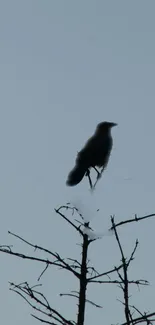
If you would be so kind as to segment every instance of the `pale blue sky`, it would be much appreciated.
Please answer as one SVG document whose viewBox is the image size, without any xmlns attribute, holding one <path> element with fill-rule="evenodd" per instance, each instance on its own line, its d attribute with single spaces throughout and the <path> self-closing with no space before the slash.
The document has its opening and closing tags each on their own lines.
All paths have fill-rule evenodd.
<svg viewBox="0 0 155 325">
<path fill-rule="evenodd" d="M 106 231 L 110 224 L 110 215 L 115 213 L 117 220 L 130 218 L 136 213 L 140 216 L 155 212 L 154 201 L 154 176 L 155 156 L 154 147 L 155 131 L 154 127 L 155 113 L 155 18 L 155 2 L 139 0 L 135 1 L 103 0 L 92 1 L 8 0 L 0 2 L 0 115 L 0 184 L 1 244 L 14 244 L 17 251 L 31 253 L 28 247 L 8 236 L 7 231 L 12 231 L 39 245 L 61 253 L 65 256 L 80 257 L 77 237 L 54 212 L 54 208 L 71 200 L 81 199 L 94 215 L 95 209 L 100 208 L 100 212 L 94 218 L 92 223 L 93 229 Z M 119 127 L 113 129 L 114 145 L 109 165 L 93 196 L 89 193 L 87 178 L 76 188 L 67 188 L 65 183 L 69 170 L 73 167 L 76 154 L 89 136 L 93 133 L 97 123 L 105 120 L 117 122 Z M 139 238 L 140 244 L 136 258 L 131 268 L 131 278 L 147 278 L 152 286 L 141 289 L 140 294 L 137 288 L 131 287 L 132 303 L 142 310 L 154 311 L 155 291 L 154 268 L 155 270 L 154 251 L 155 244 L 154 233 L 155 220 L 149 220 L 140 224 L 132 225 L 120 229 L 121 238 L 128 255 L 133 248 L 135 240 Z M 1 255 L 0 306 L 1 321 L 2 325 L 34 324 L 38 322 L 30 317 L 31 310 L 21 299 L 8 290 L 8 281 L 28 281 L 33 285 L 42 270 L 41 265 L 22 261 L 12 257 Z M 93 325 L 96 319 L 98 324 L 108 324 L 120 322 L 123 318 L 122 306 L 116 299 L 122 299 L 120 291 L 114 287 L 97 287 L 88 291 L 89 297 L 105 307 L 100 311 L 89 305 L 87 309 L 86 324 Z M 65 273 L 48 270 L 41 281 L 44 285 L 43 290 L 53 306 L 57 306 L 64 314 L 73 318 L 75 301 L 58 297 L 58 293 L 78 289 L 77 284 Z M 111 235 L 91 245 L 89 256 L 94 264 L 104 271 L 119 263 L 119 256 L 115 241 Z"/>
</svg>

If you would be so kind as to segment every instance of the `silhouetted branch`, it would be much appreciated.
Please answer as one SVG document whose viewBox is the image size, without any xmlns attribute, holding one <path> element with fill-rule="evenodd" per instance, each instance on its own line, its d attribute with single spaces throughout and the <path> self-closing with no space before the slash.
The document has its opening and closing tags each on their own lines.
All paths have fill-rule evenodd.
<svg viewBox="0 0 155 325">
<path fill-rule="evenodd" d="M 121 289 L 122 287 L 123 289 L 125 305 L 125 315 L 127 324 L 129 325 L 130 319 L 131 321 L 131 316 L 129 306 L 129 299 L 128 288 L 129 284 L 127 271 L 128 267 L 129 264 L 126 263 L 126 259 L 124 255 L 124 254 L 119 238 L 116 228 L 115 229 L 114 217 L 111 217 L 112 226 L 115 234 L 116 240 L 118 244 L 122 259 L 123 269 L 124 277 L 122 278 L 121 276 L 121 279 L 123 283 L 123 287 L 121 285 Z M 119 272 L 118 270 L 118 275 L 120 275 Z"/>
<path fill-rule="evenodd" d="M 131 254 L 131 255 L 127 263 L 128 267 L 129 265 L 134 258 L 134 255 L 138 246 L 139 243 L 137 239 L 135 245 L 135 246 L 132 253 Z"/>
<path fill-rule="evenodd" d="M 115 267 L 111 270 L 107 271 L 103 273 L 101 273 L 95 276 L 88 278 L 89 283 L 90 282 L 94 282 L 91 280 L 94 280 L 103 276 L 106 276 L 107 274 L 107 276 L 112 273 L 116 272 L 122 268 L 123 268 L 123 267 L 122 263 L 120 266 L 116 267 Z"/>
<path fill-rule="evenodd" d="M 52 325 L 58 325 L 56 323 L 47 321 L 32 314 L 31 315 L 31 316 L 43 323 L 49 324 Z"/>
<path fill-rule="evenodd" d="M 57 209 L 55 209 L 55 212 L 58 214 L 65 220 L 75 229 L 77 230 L 75 231 L 78 231 L 83 237 L 83 233 L 80 228 L 81 227 L 78 227 L 72 222 L 62 213 L 60 211 L 63 209 L 67 209 L 65 210 L 69 209 L 73 209 L 73 208 L 66 206 L 62 206 Z"/>
<path fill-rule="evenodd" d="M 49 264 L 47 264 L 44 269 L 41 273 L 39 277 L 38 276 L 38 280 L 39 282 L 41 278 L 49 266 Z"/>
<path fill-rule="evenodd" d="M 28 245 L 32 247 L 36 250 L 39 250 L 49 254 L 50 255 L 57 259 L 54 261 L 52 261 L 48 259 L 44 259 L 19 253 L 12 251 L 11 247 L 8 248 L 5 244 L 4 249 L 3 246 L 0 246 L 0 252 L 6 253 L 7 254 L 16 256 L 20 258 L 37 261 L 38 262 L 46 263 L 46 266 L 53 265 L 67 270 L 71 272 L 77 277 L 79 278 L 79 273 L 74 270 L 58 253 L 54 253 L 47 249 L 37 245 L 35 245 L 31 243 L 19 236 L 9 231 L 8 233 L 24 242 Z"/>
<path fill-rule="evenodd" d="M 137 215 L 136 213 L 134 218 L 123 221 L 120 222 L 115 224 L 115 228 L 116 228 L 125 224 L 132 223 L 132 222 L 136 222 L 150 218 L 155 217 L 155 214 L 152 214 L 141 217 L 137 217 Z M 109 229 L 112 230 L 114 229 L 113 226 Z"/>
<path fill-rule="evenodd" d="M 149 314 L 145 313 L 146 314 L 140 317 L 134 318 L 133 319 L 129 321 L 129 323 L 126 322 L 121 324 L 121 325 L 136 324 L 144 322 L 149 322 L 147 321 L 151 322 L 149 321 L 155 321 L 155 320 L 149 320 L 150 317 L 155 316 L 155 312 L 151 313 L 147 313 Z"/>
<path fill-rule="evenodd" d="M 79 299 L 79 295 L 72 294 L 70 293 L 71 294 L 66 293 L 65 295 L 65 293 L 61 293 L 60 295 L 61 297 L 66 296 L 73 297 Z M 94 306 L 98 308 L 103 308 L 103 307 L 97 304 L 90 300 L 86 299 L 86 302 L 89 303 Z"/>
<path fill-rule="evenodd" d="M 87 261 L 88 247 L 90 242 L 87 235 L 83 235 L 82 253 L 81 269 L 80 280 L 79 300 L 78 310 L 77 325 L 83 325 L 84 323 L 85 310 L 86 298 L 86 290 L 88 281 L 87 278 Z"/>
<path fill-rule="evenodd" d="M 105 284 L 111 284 L 109 283 L 114 284 L 112 283 L 119 284 L 123 284 L 124 282 L 125 281 L 113 280 L 109 280 L 105 281 L 107 280 L 103 281 L 105 280 L 101 281 L 101 280 L 96 281 L 92 280 L 93 281 L 89 281 L 92 283 Z M 128 280 L 129 285 L 130 284 L 141 285 L 145 286 L 149 285 L 149 282 L 146 280 Z"/>
<path fill-rule="evenodd" d="M 23 298 L 32 308 L 41 313 L 52 319 L 52 318 L 61 324 L 73 325 L 73 322 L 69 320 L 68 320 L 64 317 L 55 309 L 51 307 L 48 301 L 44 295 L 40 292 L 33 289 L 25 282 L 25 283 L 18 285 L 11 283 L 12 288 L 10 290 L 15 292 Z M 37 306 L 35 305 L 29 301 L 29 298 L 36 303 L 37 303 Z M 28 298 L 25 297 L 27 296 Z M 41 307 L 36 307 L 39 306 Z"/>
</svg>

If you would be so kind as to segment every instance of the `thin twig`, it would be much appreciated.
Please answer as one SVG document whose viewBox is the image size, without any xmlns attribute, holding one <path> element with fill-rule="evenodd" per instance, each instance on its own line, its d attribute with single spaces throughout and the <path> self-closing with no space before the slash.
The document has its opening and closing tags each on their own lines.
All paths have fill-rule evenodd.
<svg viewBox="0 0 155 325">
<path fill-rule="evenodd" d="M 38 280 L 39 282 L 41 278 L 49 266 L 49 264 L 47 264 L 44 269 L 41 273 L 39 277 L 38 276 Z"/>
<path fill-rule="evenodd" d="M 31 316 L 43 323 L 49 324 L 52 325 L 58 325 L 56 323 L 47 321 L 32 314 L 31 315 Z"/>
</svg>

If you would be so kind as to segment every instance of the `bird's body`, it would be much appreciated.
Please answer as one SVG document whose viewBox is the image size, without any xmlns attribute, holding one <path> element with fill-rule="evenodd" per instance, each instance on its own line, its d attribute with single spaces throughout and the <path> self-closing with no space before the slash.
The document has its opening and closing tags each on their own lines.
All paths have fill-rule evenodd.
<svg viewBox="0 0 155 325">
<path fill-rule="evenodd" d="M 117 125 L 114 123 L 107 122 L 103 122 L 99 124 L 98 123 L 96 130 L 94 134 L 87 142 L 83 148 L 78 154 L 76 159 L 76 163 L 74 169 L 69 173 L 67 181 L 67 185 L 72 186 L 77 185 L 82 179 L 86 173 L 91 167 L 95 168 L 96 166 L 100 168 L 102 168 L 102 172 L 107 165 L 112 147 L 113 141 L 112 142 L 111 131 L 111 127 Z"/>
</svg>

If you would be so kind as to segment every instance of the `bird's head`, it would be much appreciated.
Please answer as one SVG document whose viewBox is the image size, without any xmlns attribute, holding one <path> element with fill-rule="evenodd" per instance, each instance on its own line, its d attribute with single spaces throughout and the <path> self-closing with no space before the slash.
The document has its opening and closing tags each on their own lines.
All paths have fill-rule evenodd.
<svg viewBox="0 0 155 325">
<path fill-rule="evenodd" d="M 97 125 L 97 130 L 102 132 L 103 131 L 110 130 L 112 127 L 117 126 L 117 123 L 109 122 L 102 122 Z"/>
</svg>

